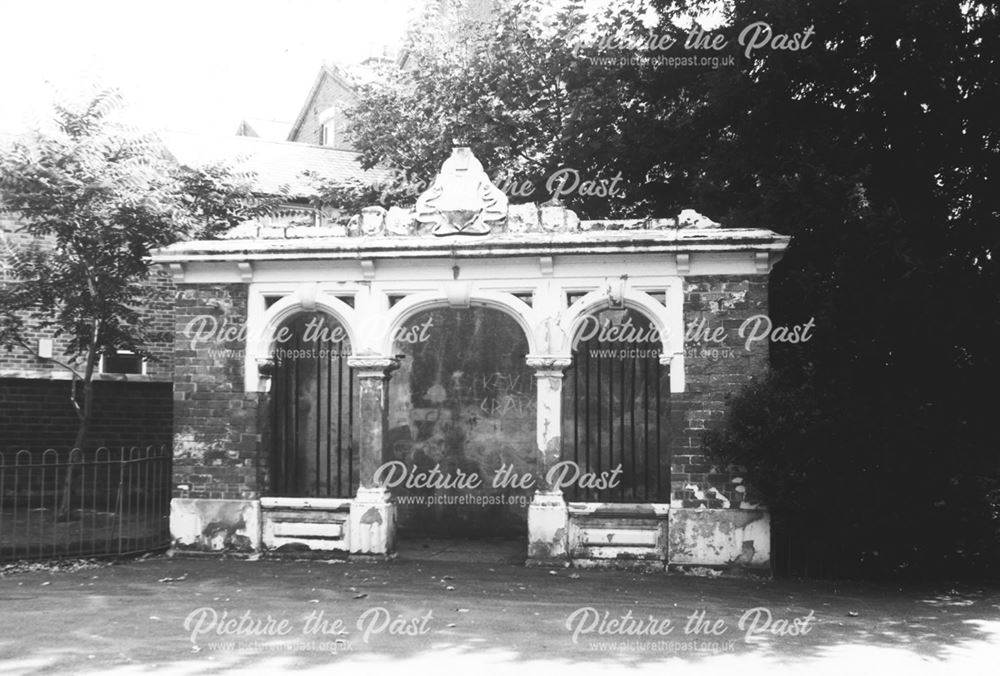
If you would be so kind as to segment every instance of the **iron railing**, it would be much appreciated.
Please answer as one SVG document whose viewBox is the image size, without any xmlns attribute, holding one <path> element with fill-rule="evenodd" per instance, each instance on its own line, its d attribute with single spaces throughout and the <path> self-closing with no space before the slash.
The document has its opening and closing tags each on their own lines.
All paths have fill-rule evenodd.
<svg viewBox="0 0 1000 676">
<path fill-rule="evenodd" d="M 626 503 L 651 502 L 670 503 L 671 480 L 670 457 L 670 407 L 669 370 L 659 363 L 660 346 L 657 340 L 603 340 L 600 335 L 593 335 L 585 340 L 579 340 L 563 383 L 563 405 L 564 427 L 561 460 L 574 462 L 584 471 L 596 475 L 617 471 L 613 486 L 602 489 L 581 487 L 577 482 L 564 490 L 568 500 Z M 652 323 L 637 311 L 622 311 L 621 321 L 630 321 L 637 335 L 649 336 Z"/>
<path fill-rule="evenodd" d="M 164 549 L 170 545 L 169 516 L 171 489 L 171 452 L 168 447 L 99 448 L 95 450 L 21 450 L 0 452 L 0 560 L 17 560 L 74 557 L 121 556 Z"/>
<path fill-rule="evenodd" d="M 347 363 L 349 345 L 330 341 L 331 331 L 339 326 L 331 315 L 299 314 L 285 325 L 288 339 L 279 343 L 274 350 L 275 366 L 271 389 L 272 397 L 272 442 L 270 495 L 285 497 L 354 497 L 358 483 L 360 467 L 357 446 L 354 442 L 357 415 L 356 396 L 358 382 Z"/>
</svg>

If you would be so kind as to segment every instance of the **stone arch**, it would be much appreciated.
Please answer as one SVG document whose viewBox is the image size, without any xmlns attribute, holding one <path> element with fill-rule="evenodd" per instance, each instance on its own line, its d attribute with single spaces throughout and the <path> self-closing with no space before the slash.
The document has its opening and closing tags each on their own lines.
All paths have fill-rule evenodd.
<svg viewBox="0 0 1000 676">
<path fill-rule="evenodd" d="M 321 294 L 310 300 L 302 298 L 301 294 L 290 294 L 275 302 L 265 313 L 262 326 L 255 341 L 257 356 L 264 358 L 268 356 L 273 345 L 276 333 L 281 326 L 299 312 L 322 311 L 330 315 L 344 327 L 353 348 L 357 338 L 355 327 L 355 310 L 338 298 Z"/>
<path fill-rule="evenodd" d="M 481 291 L 470 293 L 467 298 L 467 305 L 457 305 L 447 295 L 431 292 L 420 293 L 409 295 L 394 306 L 387 317 L 384 332 L 372 341 L 382 355 L 391 355 L 393 351 L 393 337 L 405 324 L 411 318 L 424 311 L 452 307 L 483 307 L 498 310 L 512 318 L 521 327 L 527 341 L 529 354 L 534 354 L 537 349 L 537 338 L 533 328 L 536 323 L 535 314 L 531 307 L 511 294 L 500 292 Z"/>
<path fill-rule="evenodd" d="M 628 289 L 623 292 L 622 297 L 624 307 L 638 311 L 652 322 L 660 335 L 662 355 L 670 355 L 683 349 L 683 335 L 673 336 L 677 331 L 676 322 L 672 322 L 667 308 L 647 293 L 632 289 Z M 610 306 L 611 293 L 608 288 L 593 290 L 576 301 L 565 312 L 562 324 L 566 329 L 561 352 L 567 355 L 572 353 L 574 340 L 585 318 L 596 311 L 606 309 Z"/>
<path fill-rule="evenodd" d="M 262 318 L 259 329 L 248 340 L 247 344 L 245 377 L 248 388 L 251 383 L 257 382 L 257 391 L 267 391 L 266 378 L 260 378 L 257 373 L 258 365 L 271 358 L 277 331 L 288 321 L 300 312 L 308 312 L 321 311 L 329 315 L 343 327 L 348 336 L 352 352 L 357 352 L 357 343 L 356 314 L 355 310 L 338 298 L 320 293 L 316 295 L 301 291 L 283 297 L 266 310 Z"/>
</svg>

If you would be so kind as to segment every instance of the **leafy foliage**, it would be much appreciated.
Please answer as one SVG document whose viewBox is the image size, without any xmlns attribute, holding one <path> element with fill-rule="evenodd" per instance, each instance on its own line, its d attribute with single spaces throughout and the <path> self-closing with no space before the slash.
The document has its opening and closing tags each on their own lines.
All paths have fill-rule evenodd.
<svg viewBox="0 0 1000 676">
<path fill-rule="evenodd" d="M 412 197 L 401 187 L 403 183 L 399 181 L 393 181 L 380 184 L 366 182 L 356 178 L 345 178 L 332 179 L 305 172 L 306 176 L 311 179 L 316 193 L 310 200 L 311 205 L 317 208 L 335 208 L 339 215 L 335 219 L 345 223 L 363 208 L 371 205 L 380 204 L 387 207 L 400 203 L 413 202 Z"/>
<path fill-rule="evenodd" d="M 705 113 L 687 115 L 683 123 L 702 143 L 699 149 L 679 147 L 670 156 L 689 165 L 688 191 L 715 205 L 728 222 L 771 227 L 794 236 L 792 246 L 772 277 L 772 306 L 776 324 L 815 316 L 816 339 L 772 355 L 776 376 L 733 399 L 728 428 L 713 447 L 754 467 L 782 530 L 809 535 L 831 574 L 935 575 L 981 572 L 997 561 L 999 524 L 988 497 L 998 484 L 1000 436 L 994 423 L 992 390 L 999 374 L 995 347 L 1000 339 L 1000 286 L 995 250 L 1000 203 L 987 184 L 996 177 L 998 146 L 985 105 L 997 92 L 998 17 L 994 6 L 976 3 L 735 2 L 729 32 L 756 19 L 791 28 L 815 25 L 821 44 L 802 52 L 763 51 L 737 70 L 707 74 L 700 84 Z"/>
<path fill-rule="evenodd" d="M 404 67 L 385 73 L 382 79 L 361 88 L 359 105 L 350 112 L 354 140 L 366 168 L 380 165 L 398 170 L 397 182 L 389 194 L 398 197 L 408 189 L 412 199 L 421 191 L 413 185 L 427 186 L 455 142 L 471 145 L 496 185 L 510 187 L 514 201 L 544 201 L 551 196 L 550 178 L 561 168 L 575 169 L 583 180 L 612 182 L 622 164 L 616 150 L 621 126 L 632 113 L 627 71 L 575 54 L 582 32 L 620 24 L 632 13 L 614 14 L 609 7 L 602 18 L 584 14 L 580 2 L 569 2 L 556 12 L 543 0 L 522 0 L 500 4 L 497 25 L 442 21 L 434 8 L 409 36 Z M 613 198 L 574 194 L 566 200 L 583 213 L 599 216 L 642 208 L 627 196 L 624 183 Z"/>
</svg>

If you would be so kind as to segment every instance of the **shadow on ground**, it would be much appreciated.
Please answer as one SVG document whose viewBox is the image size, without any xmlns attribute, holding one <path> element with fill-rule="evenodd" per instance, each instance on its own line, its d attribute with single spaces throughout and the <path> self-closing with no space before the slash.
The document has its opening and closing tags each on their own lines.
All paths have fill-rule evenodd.
<svg viewBox="0 0 1000 676">
<path fill-rule="evenodd" d="M 406 670 L 475 670 L 476 674 L 522 670 L 583 674 L 618 668 L 631 673 L 662 673 L 665 667 L 694 663 L 711 671 L 747 673 L 843 673 L 846 667 L 863 674 L 905 669 L 909 675 L 970 667 L 977 674 L 1000 661 L 1000 590 L 970 587 L 922 589 L 856 584 L 682 577 L 620 571 L 524 568 L 511 543 L 411 541 L 395 561 L 380 563 L 161 557 L 80 570 L 27 572 L 0 577 L 0 598 L 6 622 L 0 641 L 0 673 L 221 673 L 230 671 L 328 673 L 332 667 L 355 674 L 384 673 L 388 667 Z"/>
</svg>

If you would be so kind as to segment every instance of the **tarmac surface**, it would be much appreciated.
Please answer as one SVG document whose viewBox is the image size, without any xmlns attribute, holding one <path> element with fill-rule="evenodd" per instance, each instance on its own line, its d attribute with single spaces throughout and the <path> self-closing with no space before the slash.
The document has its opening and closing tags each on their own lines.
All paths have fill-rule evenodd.
<svg viewBox="0 0 1000 676">
<path fill-rule="evenodd" d="M 693 667 L 706 674 L 916 674 L 933 673 L 996 674 L 1000 668 L 1000 589 L 971 587 L 909 588 L 872 584 L 698 577 L 605 570 L 525 568 L 518 543 L 408 542 L 395 561 L 373 563 L 160 556 L 115 563 L 0 567 L 0 605 L 4 626 L 0 639 L 0 674 L 83 673 L 127 674 L 278 673 L 325 674 L 446 673 L 657 674 Z"/>
</svg>

